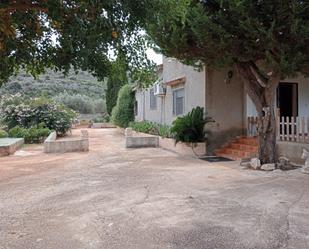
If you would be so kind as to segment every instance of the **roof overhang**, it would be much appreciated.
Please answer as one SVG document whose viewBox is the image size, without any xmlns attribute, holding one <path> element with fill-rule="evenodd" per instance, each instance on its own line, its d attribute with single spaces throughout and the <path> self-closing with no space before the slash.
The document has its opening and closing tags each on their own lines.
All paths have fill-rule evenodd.
<svg viewBox="0 0 309 249">
<path fill-rule="evenodd" d="M 185 75 L 184 77 L 177 78 L 166 82 L 164 83 L 168 86 L 174 87 L 176 86 L 185 84 L 186 80 L 186 79 Z"/>
</svg>

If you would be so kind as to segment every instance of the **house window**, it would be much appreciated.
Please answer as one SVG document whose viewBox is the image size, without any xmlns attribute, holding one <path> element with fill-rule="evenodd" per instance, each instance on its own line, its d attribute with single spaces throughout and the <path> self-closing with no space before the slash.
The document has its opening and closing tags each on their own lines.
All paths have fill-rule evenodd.
<svg viewBox="0 0 309 249">
<path fill-rule="evenodd" d="M 150 89 L 150 109 L 154 110 L 155 109 L 157 108 L 157 98 L 154 94 L 154 89 L 152 89 L 154 88 Z"/>
<path fill-rule="evenodd" d="M 180 88 L 182 89 L 177 89 L 173 91 L 173 114 L 177 116 L 180 115 L 184 114 L 185 100 L 185 92 L 184 88 Z"/>
</svg>

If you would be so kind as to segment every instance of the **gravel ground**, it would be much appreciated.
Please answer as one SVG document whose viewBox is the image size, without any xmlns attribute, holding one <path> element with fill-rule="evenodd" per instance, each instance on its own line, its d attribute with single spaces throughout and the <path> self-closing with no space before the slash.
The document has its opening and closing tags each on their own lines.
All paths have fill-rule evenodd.
<svg viewBox="0 0 309 249">
<path fill-rule="evenodd" d="M 192 158 L 186 158 L 161 149 L 124 149 L 124 137 L 115 129 L 90 130 L 90 153 L 74 153 L 50 155 L 42 154 L 42 146 L 26 146 L 14 156 L 0 158 L 0 248 L 24 249 L 33 248 L 71 249 L 88 248 L 121 249 L 278 249 L 284 248 L 295 249 L 309 249 L 309 177 L 298 170 L 286 172 L 264 172 L 240 169 L 237 162 L 211 163 Z"/>
</svg>

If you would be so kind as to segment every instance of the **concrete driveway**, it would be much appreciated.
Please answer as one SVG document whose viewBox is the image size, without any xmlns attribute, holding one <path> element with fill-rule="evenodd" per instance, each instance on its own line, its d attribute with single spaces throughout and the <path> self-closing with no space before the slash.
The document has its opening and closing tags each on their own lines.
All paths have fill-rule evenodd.
<svg viewBox="0 0 309 249">
<path fill-rule="evenodd" d="M 124 137 L 114 129 L 90 130 L 91 149 L 89 153 L 72 153 L 60 155 L 42 155 L 40 146 L 30 146 L 12 157 L 0 158 L 0 248 L 21 249 L 39 248 L 64 249 L 94 248 L 113 249 L 276 249 L 282 248 L 309 249 L 309 176 L 296 171 L 267 173 L 240 169 L 236 162 L 230 162 L 213 164 L 191 158 L 183 158 L 170 152 L 159 149 L 124 149 Z"/>
</svg>

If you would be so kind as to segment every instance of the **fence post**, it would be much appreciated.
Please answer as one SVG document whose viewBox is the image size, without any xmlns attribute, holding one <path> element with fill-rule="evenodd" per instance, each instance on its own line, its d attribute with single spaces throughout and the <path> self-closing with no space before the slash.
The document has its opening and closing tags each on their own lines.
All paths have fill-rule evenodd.
<svg viewBox="0 0 309 249">
<path fill-rule="evenodd" d="M 280 116 L 277 115 L 276 118 L 276 128 L 277 136 L 277 140 L 280 140 Z"/>
<path fill-rule="evenodd" d="M 302 141 L 303 142 L 305 142 L 305 119 L 303 116 L 301 119 L 302 128 L 301 129 L 302 135 L 301 133 Z"/>
<path fill-rule="evenodd" d="M 295 118 L 293 115 L 291 118 L 291 127 L 292 125 L 291 132 L 291 141 L 295 141 Z"/>
<path fill-rule="evenodd" d="M 298 116 L 296 119 L 296 125 L 297 135 L 296 133 L 297 142 L 301 141 L 300 140 L 300 120 Z"/>
</svg>

